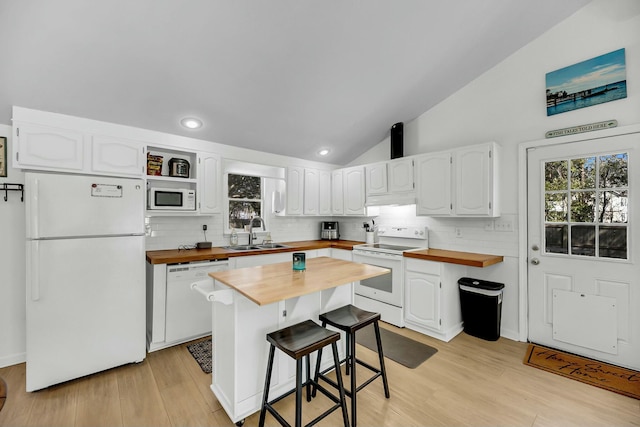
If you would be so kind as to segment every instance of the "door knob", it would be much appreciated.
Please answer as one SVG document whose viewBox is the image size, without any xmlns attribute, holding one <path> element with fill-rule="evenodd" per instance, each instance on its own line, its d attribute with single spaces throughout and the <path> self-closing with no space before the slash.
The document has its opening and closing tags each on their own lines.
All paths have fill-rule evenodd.
<svg viewBox="0 0 640 427">
<path fill-rule="evenodd" d="M 531 264 L 535 265 L 539 265 L 540 261 L 538 260 L 540 259 L 535 258 L 531 259 Z"/>
</svg>

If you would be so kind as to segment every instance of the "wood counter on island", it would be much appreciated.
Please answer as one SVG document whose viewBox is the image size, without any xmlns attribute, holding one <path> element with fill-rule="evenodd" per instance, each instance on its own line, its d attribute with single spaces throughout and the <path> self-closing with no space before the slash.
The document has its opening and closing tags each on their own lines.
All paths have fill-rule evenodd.
<svg viewBox="0 0 640 427">
<path fill-rule="evenodd" d="M 306 260 L 306 271 L 292 271 L 292 263 L 288 262 L 209 273 L 211 277 L 237 291 L 258 305 L 265 305 L 336 287 L 344 284 L 377 276 L 383 274 L 390 273 L 390 269 L 326 257 L 319 257 Z"/>
<path fill-rule="evenodd" d="M 209 273 L 214 280 L 213 289 L 207 297 L 212 303 L 212 391 L 233 422 L 240 424 L 244 418 L 260 410 L 262 400 L 268 350 L 266 334 L 309 319 L 318 322 L 318 315 L 353 302 L 353 282 L 368 278 L 390 273 L 390 269 L 326 257 L 306 259 L 306 271 L 294 271 L 292 261 Z M 277 351 L 270 389 L 270 397 L 277 397 L 293 388 L 295 381 L 295 361 Z M 331 364 L 329 352 L 324 353 L 322 363 L 323 369 Z M 338 342 L 341 360 L 344 356 L 344 338 Z"/>
</svg>

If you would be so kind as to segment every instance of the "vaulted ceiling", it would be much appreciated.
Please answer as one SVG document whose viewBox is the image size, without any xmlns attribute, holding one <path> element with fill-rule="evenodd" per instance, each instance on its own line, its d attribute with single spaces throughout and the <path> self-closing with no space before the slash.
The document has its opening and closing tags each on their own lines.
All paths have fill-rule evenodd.
<svg viewBox="0 0 640 427">
<path fill-rule="evenodd" d="M 119 0 L 99 1 L 73 0 L 0 0 L 0 123 L 10 124 L 12 105 L 101 120 L 311 160 L 345 164 L 386 138 L 393 123 L 414 119 L 585 5 L 589 0 L 195 0 Z M 181 127 L 178 120 L 189 115 L 203 120 L 204 126 L 196 131 Z M 325 158 L 318 157 L 317 152 L 322 147 L 332 150 Z"/>
</svg>

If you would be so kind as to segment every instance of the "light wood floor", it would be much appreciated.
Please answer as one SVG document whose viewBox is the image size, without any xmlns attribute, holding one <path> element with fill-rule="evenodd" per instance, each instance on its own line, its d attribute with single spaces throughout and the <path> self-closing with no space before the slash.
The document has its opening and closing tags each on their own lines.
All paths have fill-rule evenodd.
<svg viewBox="0 0 640 427">
<path fill-rule="evenodd" d="M 411 331 L 383 324 L 382 326 L 437 348 L 439 352 L 413 371 L 387 359 L 391 398 L 385 400 L 380 379 L 358 393 L 358 426 L 640 426 L 640 401 L 523 365 L 526 344 L 502 338 L 495 342 L 484 341 L 462 333 L 447 344 Z M 25 393 L 25 363 L 0 369 L 0 376 L 7 382 L 6 404 L 0 413 L 0 426 L 229 426 L 233 425 L 210 390 L 210 376 L 202 372 L 183 344 L 152 353 L 141 363 L 117 368 L 32 393 Z M 304 402 L 303 414 L 306 423 L 329 405 L 323 396 L 309 403 Z M 293 420 L 293 396 L 278 404 L 287 418 Z M 364 347 L 358 346 L 358 357 L 375 365 L 376 355 Z M 341 415 L 338 410 L 318 425 L 340 426 Z M 246 419 L 245 427 L 257 425 L 258 413 Z M 267 425 L 278 425 L 274 418 L 267 414 Z"/>
</svg>

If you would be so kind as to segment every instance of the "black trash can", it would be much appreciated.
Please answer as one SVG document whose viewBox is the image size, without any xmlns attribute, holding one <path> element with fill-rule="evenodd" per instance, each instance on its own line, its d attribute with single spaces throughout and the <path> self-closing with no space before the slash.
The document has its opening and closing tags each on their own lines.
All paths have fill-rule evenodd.
<svg viewBox="0 0 640 427">
<path fill-rule="evenodd" d="M 476 279 L 467 277 L 464 277 L 458 280 L 460 296 L 461 310 L 464 326 L 464 332 L 470 335 L 490 341 L 496 341 L 500 336 L 501 310 L 504 284 L 500 283 Z"/>
</svg>

